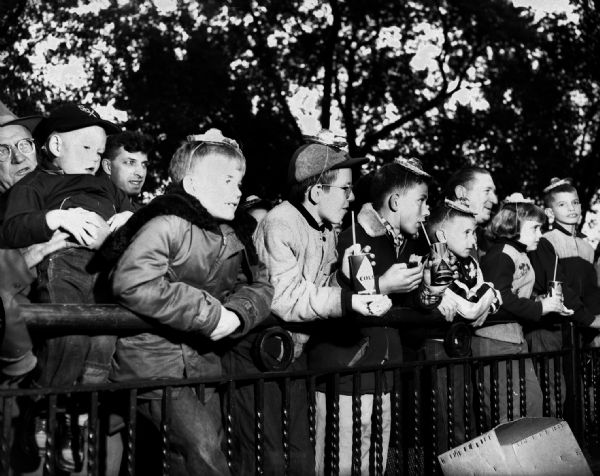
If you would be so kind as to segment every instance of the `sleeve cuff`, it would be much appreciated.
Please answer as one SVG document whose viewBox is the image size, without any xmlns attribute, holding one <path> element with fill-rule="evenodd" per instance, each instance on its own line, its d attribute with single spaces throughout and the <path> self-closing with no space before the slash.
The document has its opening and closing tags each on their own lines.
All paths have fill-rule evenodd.
<svg viewBox="0 0 600 476">
<path fill-rule="evenodd" d="M 342 289 L 341 294 L 341 296 L 342 316 L 344 316 L 352 312 L 352 297 L 353 293 L 350 290 L 346 289 Z"/>
</svg>

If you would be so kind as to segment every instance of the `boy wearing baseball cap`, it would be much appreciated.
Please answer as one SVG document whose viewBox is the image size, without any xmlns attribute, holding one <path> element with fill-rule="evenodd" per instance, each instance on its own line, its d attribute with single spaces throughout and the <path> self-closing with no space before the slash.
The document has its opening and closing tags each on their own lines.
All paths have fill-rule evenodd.
<svg viewBox="0 0 600 476">
<path fill-rule="evenodd" d="M 35 137 L 42 146 L 42 165 L 22 179 L 9 191 L 2 233 L 5 247 L 18 248 L 48 241 L 57 230 L 69 233 L 72 246 L 52 254 L 40 263 L 34 300 L 38 302 L 57 303 L 95 303 L 94 289 L 97 275 L 85 271 L 90 259 L 111 230 L 118 228 L 131 216 L 131 203 L 124 192 L 118 189 L 106 176 L 96 177 L 107 135 L 120 131 L 117 126 L 103 119 L 93 110 L 81 105 L 67 103 L 55 109 L 41 121 L 35 131 Z M 112 345 L 100 344 L 98 359 L 88 353 L 103 337 L 71 336 L 62 338 L 49 339 L 41 353 L 42 374 L 38 383 L 49 386 L 73 384 L 76 380 L 95 382 L 103 380 L 107 375 Z M 83 375 L 81 364 L 87 357 L 88 364 Z M 70 363 L 66 367 L 61 361 Z"/>
<path fill-rule="evenodd" d="M 266 265 L 274 293 L 271 311 L 278 318 L 288 322 L 305 322 L 331 318 L 341 318 L 353 311 L 363 315 L 377 316 L 386 312 L 392 304 L 387 297 L 352 294 L 351 290 L 341 288 L 338 283 L 339 275 L 349 276 L 347 255 L 356 247 L 346 249 L 342 269 L 337 268 L 338 256 L 336 250 L 337 237 L 332 226 L 340 223 L 354 198 L 352 191 L 352 167 L 365 162 L 366 158 L 350 158 L 331 132 L 324 131 L 294 152 L 289 168 L 290 199 L 273 208 L 260 223 L 254 235 L 254 242 L 260 258 Z M 315 473 L 314 451 L 309 438 L 307 392 L 302 380 L 293 380 L 288 393 L 290 410 L 289 423 L 290 474 L 307 475 Z M 264 422 L 265 474 L 283 474 L 284 467 L 281 413 L 282 407 L 280 388 L 274 383 L 267 383 L 264 395 Z M 245 386 L 236 391 L 235 409 L 240 412 L 233 420 L 239 449 L 235 455 L 234 468 L 238 474 L 254 474 L 254 392 L 252 386 Z M 247 339 L 238 343 L 229 353 L 227 362 L 231 373 L 252 373 L 258 370 L 251 358 L 251 341 Z M 293 333 L 295 360 L 289 369 L 298 370 L 306 369 L 306 359 L 303 349 L 309 335 Z"/>
</svg>

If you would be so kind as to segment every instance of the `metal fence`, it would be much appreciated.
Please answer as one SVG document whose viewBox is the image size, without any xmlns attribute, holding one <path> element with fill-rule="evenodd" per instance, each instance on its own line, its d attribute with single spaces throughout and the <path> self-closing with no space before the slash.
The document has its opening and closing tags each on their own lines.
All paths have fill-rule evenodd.
<svg viewBox="0 0 600 476">
<path fill-rule="evenodd" d="M 77 400 L 80 409 L 88 415 L 85 448 L 86 474 L 95 475 L 107 473 L 106 449 L 109 421 L 117 412 L 122 420 L 121 434 L 123 445 L 121 474 L 152 474 L 171 474 L 170 429 L 170 401 L 176 388 L 191 387 L 199 396 L 209 389 L 217 388 L 221 399 L 225 434 L 224 451 L 230 463 L 234 455 L 235 393 L 243 386 L 252 385 L 254 398 L 254 461 L 256 474 L 269 474 L 269 468 L 265 466 L 265 409 L 265 389 L 274 381 L 281 394 L 281 460 L 284 474 L 290 473 L 291 465 L 289 438 L 292 389 L 298 381 L 307 389 L 309 438 L 312 444 L 316 443 L 316 388 L 325 384 L 328 407 L 325 465 L 327 474 L 339 474 L 339 381 L 347 375 L 352 378 L 352 474 L 360 474 L 361 460 L 360 398 L 363 378 L 368 375 L 374 376 L 375 390 L 373 401 L 370 474 L 387 474 L 435 474 L 440 472 L 437 456 L 442 449 L 451 448 L 495 426 L 500 420 L 500 409 L 505 404 L 508 419 L 526 415 L 527 399 L 524 364 L 527 359 L 533 359 L 543 393 L 543 415 L 565 418 L 589 459 L 600 450 L 598 387 L 600 383 L 600 350 L 583 348 L 577 326 L 566 324 L 563 328 L 564 348 L 559 352 L 412 362 L 366 368 L 343 368 L 324 371 L 266 372 L 261 374 L 228 376 L 216 379 L 155 380 L 61 388 L 21 389 L 0 389 L 0 409 L 2 413 L 0 441 L 0 475 L 11 474 L 11 445 L 14 438 L 14 411 L 21 398 L 36 398 L 47 417 L 46 439 L 43 460 L 43 474 L 56 474 L 56 440 L 57 418 L 66 401 Z M 97 320 L 86 329 L 92 331 L 105 328 L 108 319 L 122 332 L 146 331 L 149 327 L 122 309 L 109 306 L 52 306 L 31 306 L 24 307 L 24 313 L 32 328 L 66 332 L 71 326 L 80 324 L 77 314 L 83 311 L 95 313 Z M 152 389 L 162 389 L 162 420 L 157 434 L 152 436 L 141 430 L 137 407 L 138 395 Z M 391 426 L 388 455 L 385 461 L 382 437 L 382 405 L 384 380 L 390 383 Z M 506 386 L 500 384 L 499 373 L 506 374 Z M 513 390 L 519 394 L 516 406 L 512 400 Z M 566 384 L 566 396 L 560 384 L 563 378 Z M 149 458 L 159 462 L 157 466 L 148 464 Z M 150 452 L 148 447 L 156 447 L 160 451 Z M 456 427 L 462 428 L 461 435 L 456 434 Z"/>
</svg>

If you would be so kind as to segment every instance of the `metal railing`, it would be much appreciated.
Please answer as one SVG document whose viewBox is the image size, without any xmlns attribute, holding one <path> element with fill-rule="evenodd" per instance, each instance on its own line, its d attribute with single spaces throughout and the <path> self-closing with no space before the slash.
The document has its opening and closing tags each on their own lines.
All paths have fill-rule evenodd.
<svg viewBox="0 0 600 476">
<path fill-rule="evenodd" d="M 20 398 L 30 397 L 38 400 L 47 417 L 47 438 L 43 458 L 44 474 L 56 474 L 56 440 L 57 416 L 66 400 L 76 399 L 81 410 L 89 415 L 86 440 L 86 468 L 89 475 L 106 474 L 107 422 L 112 412 L 118 412 L 123 420 L 122 438 L 123 448 L 121 474 L 150 474 L 142 464 L 150 455 L 139 458 L 139 443 L 150 443 L 145 434 L 139 432 L 138 397 L 148 390 L 162 389 L 162 421 L 153 442 L 160 445 L 159 466 L 153 466 L 154 474 L 171 475 L 170 426 L 170 401 L 175 390 L 186 386 L 202 396 L 207 389 L 217 389 L 221 398 L 225 438 L 224 452 L 230 465 L 235 458 L 235 393 L 248 384 L 254 389 L 254 473 L 270 474 L 265 457 L 265 391 L 275 381 L 281 393 L 281 460 L 284 474 L 294 474 L 290 443 L 291 388 L 299 381 L 307 390 L 307 415 L 310 443 L 316 445 L 316 409 L 315 392 L 319 386 L 325 385 L 329 412 L 327 422 L 325 449 L 326 474 L 339 474 L 339 381 L 348 375 L 352 380 L 352 474 L 359 474 L 361 465 L 360 401 L 362 382 L 367 375 L 374 375 L 375 389 L 373 401 L 372 438 L 370 474 L 389 474 L 435 474 L 440 472 L 437 457 L 441 448 L 451 448 L 495 426 L 500 420 L 501 397 L 505 399 L 508 419 L 526 414 L 527 398 L 524 365 L 526 359 L 533 359 L 542 390 L 544 415 L 565 418 L 586 454 L 591 455 L 600 450 L 599 416 L 600 350 L 583 348 L 577 327 L 570 322 L 563 326 L 563 349 L 556 352 L 409 362 L 371 367 L 258 373 L 250 375 L 227 375 L 217 378 L 139 381 L 60 388 L 23 389 L 17 388 L 0 389 L 0 407 L 2 414 L 0 441 L 0 474 L 11 474 L 11 449 L 14 408 Z M 67 334 L 76 329 L 78 333 L 102 333 L 111 328 L 111 333 L 122 335 L 148 331 L 153 328 L 151 324 L 118 306 L 40 305 L 24 305 L 22 313 L 33 332 Z M 391 425 L 388 456 L 384 462 L 382 408 L 383 380 L 390 382 Z M 506 388 L 500 388 L 498 375 L 503 369 L 506 373 Z M 441 401 L 439 381 L 445 375 L 444 397 Z M 519 393 L 518 406 L 513 406 L 513 389 Z M 561 378 L 566 382 L 566 395 L 562 395 Z M 457 425 L 464 430 L 464 435 L 455 435 Z M 456 375 L 462 376 L 458 387 Z"/>
</svg>

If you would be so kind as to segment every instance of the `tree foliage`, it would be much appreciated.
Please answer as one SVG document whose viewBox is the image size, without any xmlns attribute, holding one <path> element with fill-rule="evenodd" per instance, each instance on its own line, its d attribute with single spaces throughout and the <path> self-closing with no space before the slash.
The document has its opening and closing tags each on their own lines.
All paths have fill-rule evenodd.
<svg viewBox="0 0 600 476">
<path fill-rule="evenodd" d="M 556 14 L 539 17 L 507 0 L 443 0 L 402 2 L 351 0 L 290 0 L 174 1 L 175 8 L 165 8 L 165 1 L 73 0 L 41 2 L 18 0 L 0 2 L 0 23 L 2 100 L 22 114 L 47 109 L 56 102 L 71 99 L 98 105 L 110 104 L 128 113 L 127 127 L 144 129 L 159 139 L 148 188 L 155 188 L 164 177 L 170 154 L 186 135 L 214 125 L 239 140 L 248 158 L 247 191 L 269 197 L 284 194 L 288 159 L 301 141 L 302 125 L 292 99 L 305 90 L 319 97 L 313 113 L 323 127 L 341 127 L 346 135 L 351 153 L 372 156 L 376 165 L 400 156 L 419 156 L 441 185 L 452 170 L 468 163 L 486 166 L 493 170 L 502 195 L 519 189 L 536 197 L 552 176 L 574 176 L 586 202 L 596 191 L 600 168 L 599 95 L 599 2 L 584 0 L 576 2 L 577 19 Z M 61 85 L 49 79 L 49 71 L 79 63 L 86 76 Z M 456 101 L 469 87 L 477 101 Z"/>
</svg>

